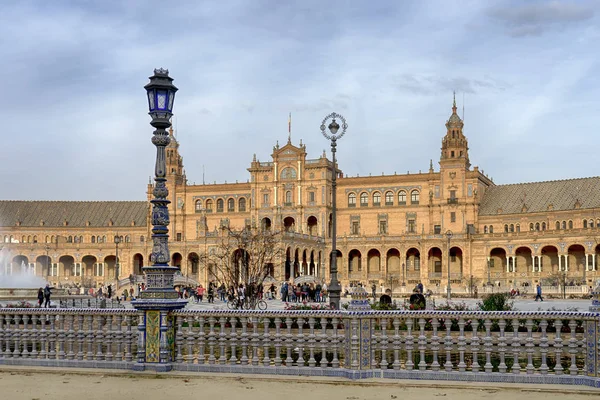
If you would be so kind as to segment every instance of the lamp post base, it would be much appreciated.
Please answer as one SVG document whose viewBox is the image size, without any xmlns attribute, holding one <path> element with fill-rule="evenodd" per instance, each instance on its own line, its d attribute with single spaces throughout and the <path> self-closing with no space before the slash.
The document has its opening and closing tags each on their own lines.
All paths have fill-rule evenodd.
<svg viewBox="0 0 600 400">
<path fill-rule="evenodd" d="M 330 302 L 330 306 L 335 309 L 338 310 L 340 309 L 341 287 L 338 281 L 332 281 L 329 286 L 328 289 Z"/>
<path fill-rule="evenodd" d="M 451 287 L 449 284 L 447 287 L 447 300 L 451 300 Z"/>
</svg>

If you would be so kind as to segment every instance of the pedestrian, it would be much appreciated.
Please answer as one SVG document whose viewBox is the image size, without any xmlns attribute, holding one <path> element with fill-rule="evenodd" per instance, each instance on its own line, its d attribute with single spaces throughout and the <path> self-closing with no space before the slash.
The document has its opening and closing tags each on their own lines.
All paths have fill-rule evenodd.
<svg viewBox="0 0 600 400">
<path fill-rule="evenodd" d="M 38 301 L 38 307 L 42 307 L 44 300 L 44 292 L 43 288 L 39 288 L 37 295 Z"/>
<path fill-rule="evenodd" d="M 287 302 L 288 300 L 288 283 L 286 282 L 284 282 L 281 287 L 280 291 L 281 295 L 281 298 L 282 302 Z"/>
<path fill-rule="evenodd" d="M 208 294 L 208 303 L 214 303 L 214 287 L 212 282 L 209 283 Z"/>
<path fill-rule="evenodd" d="M 376 285 L 377 284 L 373 283 L 371 289 L 372 289 L 372 293 L 373 301 L 375 301 L 376 297 Z"/>
<path fill-rule="evenodd" d="M 543 301 L 542 293 L 542 289 L 540 284 L 538 283 L 536 287 L 536 295 L 535 300 L 537 303 L 539 297 L 540 301 Z"/>
<path fill-rule="evenodd" d="M 44 289 L 44 300 L 45 298 L 44 308 L 49 308 L 51 303 L 50 304 L 51 293 L 51 289 L 49 284 L 48 283 Z"/>
</svg>

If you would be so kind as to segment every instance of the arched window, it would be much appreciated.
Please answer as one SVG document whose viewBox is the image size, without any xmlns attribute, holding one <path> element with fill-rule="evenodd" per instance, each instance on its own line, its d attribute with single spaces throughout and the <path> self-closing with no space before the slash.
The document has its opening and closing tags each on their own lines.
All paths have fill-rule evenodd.
<svg viewBox="0 0 600 400">
<path fill-rule="evenodd" d="M 387 206 L 393 205 L 393 192 L 389 191 L 385 193 L 385 202 Z"/>
<path fill-rule="evenodd" d="M 588 220 L 583 220 L 583 227 L 584 229 L 588 228 L 587 221 Z"/>
<path fill-rule="evenodd" d="M 535 229 L 536 231 L 540 231 L 540 224 L 538 223 L 535 224 Z"/>
<path fill-rule="evenodd" d="M 74 236 L 74 243 L 79 243 L 79 237 L 78 236 Z"/>
<path fill-rule="evenodd" d="M 573 222 L 571 219 L 568 223 L 569 229 L 573 229 Z"/>
<path fill-rule="evenodd" d="M 510 224 L 509 230 L 511 233 L 514 232 L 514 224 Z"/>
<path fill-rule="evenodd" d="M 213 200 L 211 199 L 207 199 L 205 205 L 206 203 L 206 212 L 212 212 L 213 210 Z"/>
<path fill-rule="evenodd" d="M 484 233 L 487 234 L 488 232 L 488 227 L 486 226 L 484 226 Z"/>
<path fill-rule="evenodd" d="M 520 226 L 518 223 L 516 226 L 516 232 L 520 232 Z"/>
<path fill-rule="evenodd" d="M 556 230 L 560 230 L 560 222 L 558 221 L 556 221 L 555 228 Z"/>
<path fill-rule="evenodd" d="M 125 243 L 129 243 L 130 241 L 130 236 L 128 235 L 126 235 L 124 239 Z"/>
<path fill-rule="evenodd" d="M 243 212 L 247 211 L 246 210 L 246 199 L 243 197 L 238 200 L 238 211 Z"/>
<path fill-rule="evenodd" d="M 106 236 L 103 236 L 102 239 L 102 243 L 106 243 Z"/>
<path fill-rule="evenodd" d="M 563 230 L 567 229 L 566 221 L 562 221 L 562 228 Z"/>
<path fill-rule="evenodd" d="M 38 239 L 37 240 L 37 235 L 34 235 L 33 238 L 33 243 L 37 243 Z M 592 224 L 593 226 L 593 222 L 592 220 Z"/>
<path fill-rule="evenodd" d="M 542 231 L 545 231 L 546 229 L 546 224 L 544 221 L 542 224 Z"/>
<path fill-rule="evenodd" d="M 419 191 L 417 190 L 413 190 L 411 193 L 411 204 L 419 204 Z"/>
<path fill-rule="evenodd" d="M 405 205 L 406 203 L 406 198 L 407 196 L 405 191 L 400 191 L 398 194 L 398 201 L 399 205 Z"/>
<path fill-rule="evenodd" d="M 72 236 L 68 236 L 67 241 L 67 243 L 71 243 L 73 242 L 73 238 Z"/>
<path fill-rule="evenodd" d="M 354 193 L 350 193 L 348 196 L 348 207 L 356 207 L 356 194 Z"/>
<path fill-rule="evenodd" d="M 235 210 L 235 200 L 232 198 L 231 198 L 227 200 L 228 208 L 227 206 L 228 212 L 234 212 Z"/>
<path fill-rule="evenodd" d="M 373 195 L 373 205 L 375 206 L 379 206 L 381 202 L 381 194 L 379 192 L 375 192 Z"/>
<path fill-rule="evenodd" d="M 145 238 L 142 234 L 140 237 L 140 243 L 144 243 L 145 242 Z"/>
<path fill-rule="evenodd" d="M 368 206 L 368 195 L 366 192 L 362 192 L 360 196 L 360 205 L 361 207 L 365 207 Z"/>
<path fill-rule="evenodd" d="M 198 212 L 202 210 L 202 201 L 200 200 L 196 200 L 195 205 L 195 211 Z"/>
<path fill-rule="evenodd" d="M 96 238 L 97 237 L 93 236 L 91 238 L 91 243 L 95 243 L 96 242 Z"/>
<path fill-rule="evenodd" d="M 281 180 L 289 180 L 296 179 L 297 175 L 295 169 L 294 169 L 290 167 L 286 167 L 288 168 L 284 168 L 281 173 Z"/>
<path fill-rule="evenodd" d="M 285 201 L 286 205 L 292 205 L 292 191 L 286 191 L 285 196 Z"/>
<path fill-rule="evenodd" d="M 596 226 L 595 224 L 596 228 L 599 228 L 600 226 L 600 219 L 597 219 L 596 222 Z"/>
<path fill-rule="evenodd" d="M 493 232 L 493 227 L 491 224 L 489 227 L 489 233 L 492 234 Z"/>
<path fill-rule="evenodd" d="M 594 221 L 592 218 L 589 222 L 589 226 L 590 228 L 594 228 Z M 35 236 L 34 239 L 35 241 Z"/>
<path fill-rule="evenodd" d="M 532 223 L 530 223 L 529 227 L 530 231 L 533 231 L 534 229 L 534 224 Z"/>
<path fill-rule="evenodd" d="M 504 226 L 504 232 L 507 233 L 509 232 L 509 227 L 506 223 Z"/>
<path fill-rule="evenodd" d="M 224 203 L 223 199 L 217 199 L 216 206 L 216 211 L 219 212 L 223 212 L 224 210 Z"/>
</svg>

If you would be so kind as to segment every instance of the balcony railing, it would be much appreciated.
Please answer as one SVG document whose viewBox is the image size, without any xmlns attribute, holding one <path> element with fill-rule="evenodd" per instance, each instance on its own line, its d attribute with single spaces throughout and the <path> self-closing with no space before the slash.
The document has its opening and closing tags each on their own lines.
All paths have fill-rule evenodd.
<svg viewBox="0 0 600 400">
<path fill-rule="evenodd" d="M 448 198 L 447 201 L 448 204 L 458 204 L 458 199 L 456 198 Z"/>
</svg>

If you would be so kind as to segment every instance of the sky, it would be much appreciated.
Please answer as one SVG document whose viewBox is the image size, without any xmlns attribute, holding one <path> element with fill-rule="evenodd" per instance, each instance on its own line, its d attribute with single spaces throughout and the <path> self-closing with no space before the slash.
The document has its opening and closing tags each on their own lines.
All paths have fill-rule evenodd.
<svg viewBox="0 0 600 400">
<path fill-rule="evenodd" d="M 600 1 L 378 1 L 258 0 L 182 1 L 49 1 L 3 0 L 0 15 L 0 56 L 4 72 L 0 103 L 5 123 L 0 154 L 1 200 L 146 200 L 146 186 L 154 168 L 155 153 L 144 88 L 155 67 L 168 68 L 178 88 L 174 109 L 174 123 L 189 184 L 205 183 L 246 181 L 253 154 L 261 161 L 270 161 L 274 144 L 285 145 L 288 135 L 288 114 L 292 113 L 292 143 L 305 143 L 309 159 L 319 157 L 330 146 L 319 130 L 322 118 L 334 111 L 345 116 L 349 128 L 337 147 L 338 164 L 345 175 L 360 176 L 427 171 L 431 158 L 437 171 L 441 145 L 455 90 L 460 115 L 464 117 L 471 163 L 499 184 L 599 176 L 597 138 L 600 122 Z"/>
</svg>

